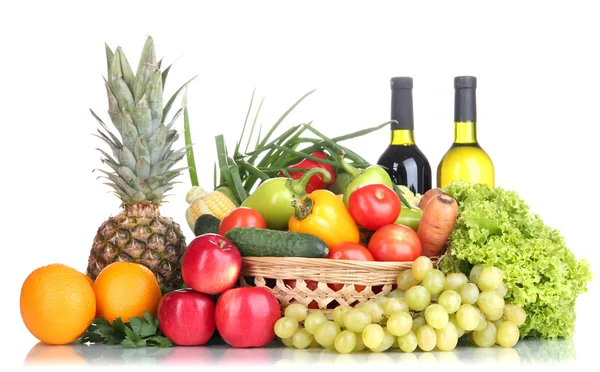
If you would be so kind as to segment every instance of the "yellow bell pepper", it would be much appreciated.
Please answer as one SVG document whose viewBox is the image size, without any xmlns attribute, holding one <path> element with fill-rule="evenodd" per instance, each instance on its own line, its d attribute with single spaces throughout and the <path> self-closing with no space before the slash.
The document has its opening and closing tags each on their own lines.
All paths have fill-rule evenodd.
<svg viewBox="0 0 600 372">
<path fill-rule="evenodd" d="M 327 190 L 321 189 L 304 196 L 299 202 L 294 203 L 296 211 L 294 215 L 289 219 L 288 225 L 289 231 L 306 233 L 314 235 L 320 238 L 330 247 L 338 243 L 345 242 L 359 243 L 359 230 L 357 225 L 351 216 L 343 201 L 338 198 L 335 194 Z"/>
</svg>

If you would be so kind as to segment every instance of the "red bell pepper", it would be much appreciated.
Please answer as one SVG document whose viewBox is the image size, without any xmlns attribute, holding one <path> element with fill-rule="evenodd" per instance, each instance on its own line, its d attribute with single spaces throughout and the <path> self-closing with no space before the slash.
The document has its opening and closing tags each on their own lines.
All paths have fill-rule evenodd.
<svg viewBox="0 0 600 372">
<path fill-rule="evenodd" d="M 331 180 L 328 184 L 323 180 L 322 176 L 317 174 L 311 177 L 308 182 L 306 188 L 306 192 L 309 193 L 318 189 L 324 189 L 335 182 L 335 173 L 332 166 L 328 164 L 324 164 L 310 159 L 305 159 L 295 164 L 288 166 L 288 168 L 305 169 L 322 168 L 328 171 L 331 176 Z M 322 152 L 312 152 L 311 156 L 326 160 L 327 158 L 326 154 Z M 290 172 L 291 178 L 295 179 L 299 179 L 303 176 L 305 172 Z M 281 171 L 278 175 L 285 177 L 285 176 Z"/>
</svg>

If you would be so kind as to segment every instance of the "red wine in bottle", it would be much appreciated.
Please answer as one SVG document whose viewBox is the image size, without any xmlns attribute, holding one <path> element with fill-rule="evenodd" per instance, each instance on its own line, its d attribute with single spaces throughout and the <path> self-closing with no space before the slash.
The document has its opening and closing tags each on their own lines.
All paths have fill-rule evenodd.
<svg viewBox="0 0 600 372">
<path fill-rule="evenodd" d="M 398 185 L 406 185 L 413 193 L 423 194 L 432 187 L 432 175 L 430 165 L 426 157 L 416 144 L 414 137 L 413 98 L 412 94 L 413 84 L 413 79 L 409 77 L 393 77 L 391 81 L 391 119 L 397 121 L 391 124 L 391 140 L 390 144 L 378 160 L 378 164 L 385 167 L 393 182 Z"/>
</svg>

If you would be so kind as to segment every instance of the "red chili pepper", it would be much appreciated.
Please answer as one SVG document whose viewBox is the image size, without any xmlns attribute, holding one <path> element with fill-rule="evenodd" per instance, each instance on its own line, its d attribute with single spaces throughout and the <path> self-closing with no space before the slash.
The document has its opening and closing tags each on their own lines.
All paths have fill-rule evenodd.
<svg viewBox="0 0 600 372">
<path fill-rule="evenodd" d="M 315 175 L 310 178 L 307 184 L 306 191 L 308 193 L 318 189 L 324 189 L 335 182 L 335 173 L 331 165 L 325 164 L 309 159 L 304 159 L 298 163 L 287 167 L 290 168 L 305 169 L 322 168 L 328 171 L 331 175 L 331 181 L 328 183 L 324 182 L 323 178 L 319 175 Z M 326 154 L 322 152 L 312 152 L 311 156 L 319 158 L 326 160 L 327 158 Z M 305 172 L 290 172 L 291 178 L 295 179 L 299 179 L 303 176 Z M 281 172 L 278 174 L 281 176 L 286 176 Z"/>
</svg>

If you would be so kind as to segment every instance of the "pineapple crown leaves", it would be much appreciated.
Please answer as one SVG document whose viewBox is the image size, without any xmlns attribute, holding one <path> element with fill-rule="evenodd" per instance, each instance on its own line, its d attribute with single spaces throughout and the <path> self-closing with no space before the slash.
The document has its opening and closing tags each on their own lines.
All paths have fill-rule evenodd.
<svg viewBox="0 0 600 372">
<path fill-rule="evenodd" d="M 130 204 L 145 203 L 161 204 L 165 197 L 165 193 L 173 188 L 174 179 L 187 168 L 171 169 L 185 156 L 188 145 L 174 152 L 171 148 L 180 135 L 173 127 L 185 108 L 186 100 L 182 99 L 182 106 L 169 121 L 165 120 L 176 99 L 195 77 L 191 79 L 178 89 L 164 106 L 163 95 L 164 87 L 171 65 L 161 71 L 162 60 L 157 61 L 153 39 L 149 36 L 145 42 L 135 75 L 123 50 L 118 46 L 114 52 L 105 44 L 108 73 L 104 80 L 109 106 L 108 113 L 112 123 L 118 134 L 113 133 L 97 114 L 90 109 L 93 116 L 100 125 L 95 136 L 101 139 L 111 149 L 112 155 L 99 148 L 102 162 L 110 167 L 112 172 L 96 169 L 103 174 L 97 178 L 107 178 L 106 184 L 113 188 L 114 192 L 122 201 L 122 206 Z"/>
</svg>

